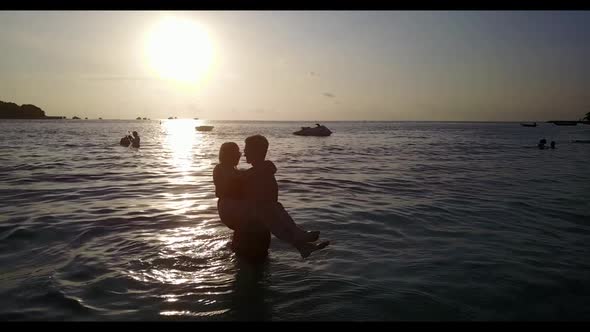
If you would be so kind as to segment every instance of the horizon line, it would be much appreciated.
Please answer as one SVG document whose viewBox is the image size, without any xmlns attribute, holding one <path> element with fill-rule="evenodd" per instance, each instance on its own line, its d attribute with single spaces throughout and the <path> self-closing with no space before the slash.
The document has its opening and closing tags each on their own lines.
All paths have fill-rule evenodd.
<svg viewBox="0 0 590 332">
<path fill-rule="evenodd" d="M 99 118 L 85 119 L 81 118 L 77 119 L 68 118 L 64 119 L 45 119 L 41 118 L 23 119 L 0 118 L 0 120 L 55 120 L 59 121 L 68 120 L 91 121 L 167 121 L 182 120 L 205 121 L 215 121 L 238 122 L 307 122 L 311 123 L 332 122 L 453 122 L 476 123 L 528 123 L 532 122 L 545 123 L 550 123 L 550 121 L 580 121 L 578 120 L 280 120 L 240 119 L 236 120 L 230 119 L 201 119 L 187 118 L 169 119 L 165 118 L 157 119 L 141 120 L 133 119 L 107 118 L 97 119 Z"/>
</svg>

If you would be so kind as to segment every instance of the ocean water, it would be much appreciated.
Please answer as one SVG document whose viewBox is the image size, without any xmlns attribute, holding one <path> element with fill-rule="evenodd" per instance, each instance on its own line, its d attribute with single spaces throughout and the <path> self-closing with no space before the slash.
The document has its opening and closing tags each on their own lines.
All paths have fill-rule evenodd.
<svg viewBox="0 0 590 332">
<path fill-rule="evenodd" d="M 193 130 L 202 120 L 127 121 L 71 120 L 41 121 L 1 120 L 0 125 L 0 320 L 481 320 L 590 320 L 590 144 L 572 144 L 571 139 L 590 139 L 590 126 L 560 127 L 545 123 L 536 128 L 524 128 L 514 123 L 326 122 L 335 134 L 326 138 L 295 136 L 291 134 L 306 122 L 210 122 L 216 129 L 205 134 Z M 321 238 L 332 240 L 332 245 L 304 260 L 286 244 L 273 237 L 268 262 L 255 267 L 236 259 L 228 247 L 231 232 L 219 222 L 211 175 L 221 143 L 235 140 L 243 149 L 245 137 L 259 132 L 270 140 L 269 158 L 277 164 L 280 200 L 298 223 L 308 230 L 321 230 Z M 138 130 L 143 141 L 140 149 L 122 148 L 117 142 L 129 130 Z M 557 150 L 537 150 L 536 143 L 543 137 L 557 142 Z"/>
</svg>

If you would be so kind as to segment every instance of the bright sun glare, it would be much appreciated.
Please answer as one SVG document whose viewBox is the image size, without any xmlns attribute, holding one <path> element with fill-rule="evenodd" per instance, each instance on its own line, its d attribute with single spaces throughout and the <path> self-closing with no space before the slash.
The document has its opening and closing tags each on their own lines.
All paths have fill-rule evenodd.
<svg viewBox="0 0 590 332">
<path fill-rule="evenodd" d="M 150 66 L 161 78 L 174 80 L 189 83 L 196 83 L 204 78 L 210 69 L 213 61 L 213 47 L 209 36 L 206 30 L 191 20 L 172 17 L 167 17 L 160 21 L 151 32 L 147 41 L 146 54 Z"/>
</svg>

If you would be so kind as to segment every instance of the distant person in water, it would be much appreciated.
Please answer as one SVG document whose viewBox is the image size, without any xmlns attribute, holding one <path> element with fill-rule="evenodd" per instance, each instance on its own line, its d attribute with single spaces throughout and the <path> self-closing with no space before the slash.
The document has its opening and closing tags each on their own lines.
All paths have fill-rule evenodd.
<svg viewBox="0 0 590 332">
<path fill-rule="evenodd" d="M 545 138 L 544 138 L 540 140 L 538 144 L 538 148 L 541 149 L 545 149 L 545 146 L 547 142 Z"/>
<path fill-rule="evenodd" d="M 133 131 L 132 136 L 130 136 L 131 143 L 132 147 L 137 148 L 141 147 L 140 146 L 140 138 L 137 132 L 138 131 Z"/>
<path fill-rule="evenodd" d="M 128 135 L 127 135 L 122 138 L 121 137 L 120 144 L 120 145 L 125 147 L 129 147 L 131 143 L 131 140 L 130 140 Z"/>
<path fill-rule="evenodd" d="M 233 240 L 239 243 L 231 243 L 238 255 L 241 248 L 250 248 L 248 234 L 265 229 L 271 232 L 278 238 L 290 244 L 297 249 L 303 258 L 308 257 L 312 252 L 326 247 L 330 242 L 326 241 L 315 244 L 310 242 L 318 241 L 319 231 L 306 231 L 297 226 L 286 210 L 278 201 L 278 187 L 273 177 L 277 167 L 270 161 L 264 160 L 268 143 L 263 136 L 253 136 L 246 139 L 247 160 L 254 166 L 250 169 L 243 171 L 237 169 L 241 153 L 237 144 L 233 142 L 227 142 L 221 145 L 219 156 L 220 163 L 214 168 L 213 175 L 218 201 L 218 210 L 221 221 L 227 226 L 234 231 Z M 264 146 L 265 141 L 266 146 L 262 155 L 260 147 Z M 256 157 L 252 159 L 248 159 L 248 154 Z"/>
<path fill-rule="evenodd" d="M 140 146 L 140 138 L 137 132 L 138 131 L 133 131 L 132 135 L 127 135 L 120 139 L 120 145 L 125 147 L 129 147 L 130 145 L 135 148 L 139 148 Z"/>
<path fill-rule="evenodd" d="M 555 149 L 556 144 L 555 141 L 551 141 L 550 145 L 551 149 Z"/>
</svg>

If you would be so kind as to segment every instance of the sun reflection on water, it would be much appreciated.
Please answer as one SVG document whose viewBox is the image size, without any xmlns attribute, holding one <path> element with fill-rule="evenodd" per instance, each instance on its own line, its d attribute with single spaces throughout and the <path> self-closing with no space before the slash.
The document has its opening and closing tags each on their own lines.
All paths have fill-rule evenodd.
<svg viewBox="0 0 590 332">
<path fill-rule="evenodd" d="M 201 153 L 201 148 L 199 140 L 200 136 L 196 135 L 195 126 L 200 125 L 200 120 L 183 119 L 181 120 L 169 120 L 164 122 L 165 136 L 164 144 L 166 149 L 171 152 L 170 164 L 174 169 L 175 173 L 179 175 L 172 178 L 175 183 L 184 184 L 194 182 L 194 180 L 190 173 L 195 161 L 192 155 Z"/>
<path fill-rule="evenodd" d="M 187 316 L 202 317 L 206 317 L 220 315 L 225 313 L 229 311 L 231 309 L 222 309 L 224 310 L 219 310 L 204 312 L 179 311 L 164 311 L 160 312 L 161 315 L 168 316 Z"/>
<path fill-rule="evenodd" d="M 227 249 L 227 237 L 219 233 L 216 228 L 206 229 L 201 225 L 194 227 L 181 227 L 164 230 L 150 240 L 159 243 L 160 249 L 156 258 L 151 260 L 139 271 L 129 271 L 131 278 L 142 282 L 173 285 L 189 285 L 194 289 L 205 287 L 215 287 L 215 285 L 223 285 L 231 283 L 234 279 L 233 271 L 234 267 L 232 258 Z"/>
<path fill-rule="evenodd" d="M 207 209 L 210 206 L 202 203 L 195 206 L 197 200 L 210 196 L 209 182 L 203 182 L 203 173 L 212 166 L 210 160 L 204 157 L 204 152 L 206 149 L 202 146 L 206 143 L 203 138 L 194 128 L 202 124 L 203 120 L 185 119 L 177 119 L 175 120 L 168 120 L 163 122 L 164 130 L 164 148 L 167 153 L 166 159 L 168 164 L 167 179 L 174 189 L 164 194 L 166 209 L 177 215 L 185 215 L 193 210 L 193 207 L 199 211 Z"/>
<path fill-rule="evenodd" d="M 156 249 L 147 256 L 134 262 L 131 268 L 127 269 L 126 274 L 135 281 L 154 286 L 158 291 L 150 296 L 158 299 L 162 304 L 160 316 L 214 316 L 223 314 L 228 311 L 219 299 L 231 296 L 236 279 L 236 261 L 228 246 L 229 234 L 217 226 L 219 222 L 215 211 L 211 209 L 213 197 L 213 190 L 210 172 L 212 162 L 209 150 L 204 144 L 209 144 L 210 136 L 196 131 L 195 127 L 202 124 L 200 120 L 169 120 L 162 122 L 164 155 L 168 167 L 164 170 L 169 185 L 163 195 L 163 209 L 174 215 L 173 221 L 179 223 L 177 228 L 173 225 L 166 225 L 155 234 L 148 234 L 145 240 Z"/>
</svg>

